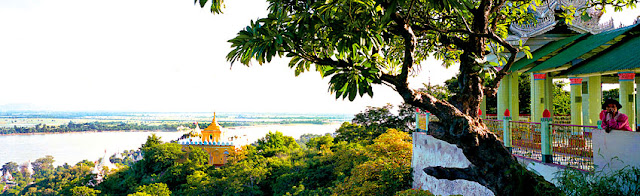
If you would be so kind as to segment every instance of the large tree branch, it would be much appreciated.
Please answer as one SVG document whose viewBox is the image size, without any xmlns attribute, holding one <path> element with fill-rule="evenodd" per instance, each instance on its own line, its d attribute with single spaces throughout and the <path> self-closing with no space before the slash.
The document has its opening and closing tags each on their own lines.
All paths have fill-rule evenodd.
<svg viewBox="0 0 640 196">
<path fill-rule="evenodd" d="M 453 180 L 459 179 L 473 181 L 477 182 L 483 185 L 488 184 L 484 178 L 480 178 L 480 175 L 475 167 L 471 166 L 466 168 L 447 168 L 439 166 L 434 167 L 429 167 L 422 169 L 426 174 L 434 177 L 438 179 L 442 179 Z"/>
<path fill-rule="evenodd" d="M 298 48 L 298 50 L 303 51 L 301 52 L 297 52 L 288 50 L 282 51 L 285 52 L 290 53 L 300 57 L 306 60 L 319 65 L 325 65 L 332 66 L 340 68 L 347 68 L 354 67 L 353 63 L 345 61 L 346 60 L 335 60 L 331 58 L 321 58 L 316 56 L 310 55 Z"/>
<path fill-rule="evenodd" d="M 497 43 L 503 46 L 509 51 L 510 55 L 508 60 L 501 70 L 499 70 L 496 74 L 496 76 L 493 81 L 491 81 L 486 87 L 485 85 L 484 94 L 492 96 L 496 94 L 497 92 L 497 88 L 499 87 L 499 83 L 502 78 L 508 74 L 509 74 L 509 70 L 515 61 L 516 56 L 519 51 L 519 49 L 510 44 L 505 40 L 495 34 L 495 32 L 491 31 L 490 32 L 493 40 Z M 495 54 L 498 55 L 500 54 Z"/>
<path fill-rule="evenodd" d="M 406 83 L 409 73 L 409 71 L 413 66 L 415 62 L 415 58 L 414 54 L 416 47 L 417 40 L 415 35 L 412 29 L 407 20 L 398 13 L 396 13 L 391 15 L 392 19 L 396 22 L 397 27 L 396 29 L 403 38 L 404 52 L 402 67 L 402 70 L 399 76 L 401 81 L 402 79 Z"/>
</svg>

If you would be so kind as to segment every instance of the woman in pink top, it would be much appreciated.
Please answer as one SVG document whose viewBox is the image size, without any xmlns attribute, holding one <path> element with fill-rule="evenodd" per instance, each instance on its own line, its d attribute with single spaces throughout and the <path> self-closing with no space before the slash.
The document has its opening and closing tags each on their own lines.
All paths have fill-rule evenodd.
<svg viewBox="0 0 640 196">
<path fill-rule="evenodd" d="M 607 99 L 602 106 L 603 111 L 600 114 L 600 118 L 602 122 L 601 126 L 608 134 L 612 129 L 621 130 L 632 131 L 629 125 L 628 120 L 628 116 L 617 111 L 623 106 L 617 101 L 612 99 Z"/>
</svg>

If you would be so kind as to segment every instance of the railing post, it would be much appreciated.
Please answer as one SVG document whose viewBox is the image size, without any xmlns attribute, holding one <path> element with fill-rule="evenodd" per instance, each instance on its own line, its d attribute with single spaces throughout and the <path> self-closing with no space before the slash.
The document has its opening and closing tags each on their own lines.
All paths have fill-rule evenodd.
<svg viewBox="0 0 640 196">
<path fill-rule="evenodd" d="M 419 132 L 420 132 L 420 109 L 418 108 L 416 108 L 415 118 L 416 126 L 416 131 Z"/>
<path fill-rule="evenodd" d="M 425 111 L 425 130 L 424 128 L 425 132 L 428 132 L 428 127 L 429 123 L 430 113 L 429 111 Z"/>
<path fill-rule="evenodd" d="M 597 124 L 598 129 L 602 129 L 601 124 L 602 126 L 602 122 L 603 121 L 599 120 L 598 119 Z"/>
<path fill-rule="evenodd" d="M 550 113 L 546 108 L 543 113 L 543 118 L 541 118 L 541 140 L 542 162 L 545 163 L 552 163 L 553 161 L 552 147 L 552 143 L 550 131 L 550 123 L 552 120 L 550 116 Z"/>
<path fill-rule="evenodd" d="M 503 139 L 504 145 L 510 153 L 511 151 L 512 153 L 512 145 L 511 130 L 509 126 L 509 121 L 511 121 L 512 117 L 511 119 L 510 113 L 508 109 L 506 109 L 504 114 L 503 121 Z"/>
<path fill-rule="evenodd" d="M 428 128 L 430 112 L 428 110 L 427 112 L 421 114 L 424 114 L 424 118 L 421 118 L 421 116 L 420 109 L 416 109 L 416 122 L 417 124 L 416 128 L 418 132 L 428 132 Z"/>
</svg>

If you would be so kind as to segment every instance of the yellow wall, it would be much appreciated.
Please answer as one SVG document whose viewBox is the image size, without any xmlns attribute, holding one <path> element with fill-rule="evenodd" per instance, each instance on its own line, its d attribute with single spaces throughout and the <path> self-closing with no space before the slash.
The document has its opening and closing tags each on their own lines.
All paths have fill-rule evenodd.
<svg viewBox="0 0 640 196">
<path fill-rule="evenodd" d="M 188 152 L 189 152 L 189 146 L 200 148 L 206 151 L 209 155 L 209 159 L 208 163 L 209 165 L 213 165 L 220 166 L 225 164 L 227 159 L 227 155 L 225 155 L 225 150 L 228 154 L 235 150 L 235 147 L 232 145 L 223 146 L 221 145 L 182 145 L 182 149 Z"/>
<path fill-rule="evenodd" d="M 220 139 L 221 131 L 201 131 L 202 137 L 201 136 L 202 142 L 220 142 Z"/>
</svg>

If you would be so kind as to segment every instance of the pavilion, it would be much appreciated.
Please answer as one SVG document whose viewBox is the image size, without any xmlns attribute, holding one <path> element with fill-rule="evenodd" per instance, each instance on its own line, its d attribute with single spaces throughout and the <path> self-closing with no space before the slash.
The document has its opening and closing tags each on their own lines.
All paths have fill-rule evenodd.
<svg viewBox="0 0 640 196">
<path fill-rule="evenodd" d="M 636 105 L 640 98 L 635 96 L 636 92 L 634 88 L 635 83 L 640 83 L 640 78 L 635 77 L 636 73 L 640 73 L 640 27 L 637 20 L 636 24 L 629 26 L 597 33 L 584 33 L 548 42 L 532 52 L 532 58 L 520 58 L 510 69 L 511 74 L 503 78 L 497 95 L 498 101 L 497 107 L 498 119 L 502 119 L 504 110 L 510 109 L 512 119 L 519 119 L 518 96 L 518 75 L 523 74 L 531 74 L 531 122 L 539 122 L 542 117 L 542 112 L 546 109 L 553 111 L 552 96 L 552 79 L 564 79 L 568 78 L 571 82 L 571 124 L 596 126 L 599 119 L 599 114 L 601 110 L 602 92 L 602 83 L 619 83 L 620 87 L 619 101 L 624 107 L 619 111 L 629 116 L 629 122 L 635 131 L 635 124 L 640 121 L 640 104 Z"/>
</svg>

